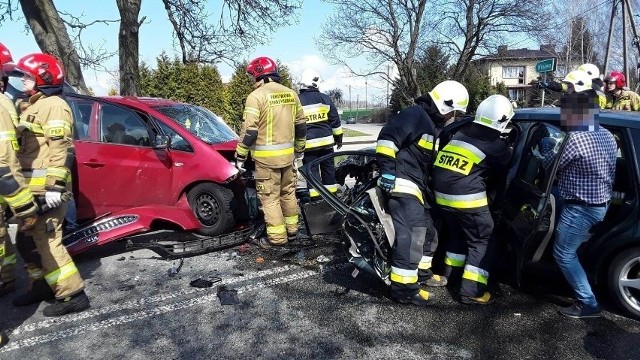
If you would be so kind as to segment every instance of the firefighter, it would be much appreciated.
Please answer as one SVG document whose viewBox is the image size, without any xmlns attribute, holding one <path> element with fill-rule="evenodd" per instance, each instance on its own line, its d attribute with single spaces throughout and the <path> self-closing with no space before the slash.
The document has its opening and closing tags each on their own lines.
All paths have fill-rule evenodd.
<svg viewBox="0 0 640 360">
<path fill-rule="evenodd" d="M 299 97 L 302 104 L 307 126 L 307 138 L 303 163 L 305 164 L 325 155 L 332 154 L 334 144 L 338 150 L 342 147 L 343 132 L 339 115 L 336 107 L 329 96 L 319 91 L 318 86 L 321 77 L 314 69 L 306 69 L 302 75 Z M 317 178 L 321 179 L 325 188 L 333 193 L 337 192 L 337 186 L 335 176 L 334 160 L 331 158 L 320 163 L 318 167 L 311 169 L 312 174 Z M 316 189 L 309 189 L 309 195 L 312 200 L 318 199 L 320 194 Z"/>
<path fill-rule="evenodd" d="M 629 90 L 625 90 L 626 84 L 626 78 L 623 73 L 616 71 L 612 71 L 609 75 L 605 77 L 606 92 L 607 96 L 606 109 L 633 111 L 640 111 L 640 98 L 638 94 Z"/>
<path fill-rule="evenodd" d="M 586 63 L 579 66 L 578 70 L 583 71 L 587 73 L 592 80 L 592 87 L 596 92 L 598 96 L 599 104 L 600 108 L 605 109 L 607 102 L 607 97 L 603 89 L 604 85 L 599 68 L 595 65 L 590 63 Z M 555 81 L 547 82 L 542 81 L 538 83 L 538 87 L 558 92 L 566 93 L 568 89 L 567 85 L 564 81 L 560 82 Z"/>
<path fill-rule="evenodd" d="M 0 73 L 3 75 L 0 78 L 0 92 L 3 94 L 0 94 L 0 106 L 7 110 L 10 113 L 11 119 L 16 127 L 18 123 L 18 116 L 15 105 L 11 99 L 5 94 L 8 84 L 8 76 L 4 73 L 3 69 L 0 69 Z M 12 56 L 8 48 L 0 42 L 0 67 L 13 62 Z"/>
<path fill-rule="evenodd" d="M 462 302 L 472 304 L 487 304 L 493 300 L 490 293 L 486 291 L 493 245 L 492 237 L 493 221 L 489 208 L 486 185 L 489 170 L 507 167 L 511 157 L 511 149 L 501 135 L 514 113 L 511 102 L 503 95 L 492 95 L 483 101 L 477 109 L 474 120 L 461 128 L 446 146 L 439 151 L 435 160 L 433 172 L 433 188 L 436 201 L 440 208 L 444 223 L 450 236 L 445 257 L 445 274 L 451 284 L 458 285 L 461 280 L 460 293 Z"/>
<path fill-rule="evenodd" d="M 13 305 L 18 306 L 25 306 L 56 297 L 56 301 L 43 309 L 44 316 L 58 316 L 87 309 L 90 305 L 81 275 L 62 242 L 63 222 L 67 204 L 63 199 L 63 193 L 71 191 L 71 173 L 66 163 L 68 149 L 72 144 L 73 117 L 69 106 L 61 96 L 64 79 L 64 70 L 60 62 L 54 57 L 48 54 L 36 53 L 25 56 L 18 61 L 16 68 L 24 74 L 22 79 L 25 92 L 29 95 L 28 101 L 29 105 L 20 115 L 18 130 L 20 145 L 18 156 L 25 178 L 32 192 L 39 198 L 38 203 L 46 203 L 33 229 L 18 233 L 16 243 L 21 256 L 25 261 L 31 284 L 29 291 L 13 300 Z"/>
<path fill-rule="evenodd" d="M 435 229 L 429 212 L 428 191 L 427 186 L 434 148 L 436 126 L 432 117 L 436 112 L 443 124 L 458 111 L 464 112 L 468 103 L 468 93 L 463 85 L 454 81 L 444 81 L 436 86 L 427 96 L 418 98 L 416 104 L 403 110 L 390 119 L 380 132 L 376 147 L 376 153 L 380 166 L 380 175 L 377 184 L 388 196 L 388 209 L 393 221 L 395 236 L 392 249 L 390 280 L 391 298 L 397 302 L 425 306 L 430 302 L 430 293 L 421 287 L 419 281 L 419 267 L 427 269 L 425 255 L 435 234 Z"/>
<path fill-rule="evenodd" d="M 237 167 L 241 170 L 250 151 L 255 164 L 255 179 L 258 196 L 263 208 L 266 225 L 267 239 L 260 239 L 260 245 L 265 248 L 287 244 L 289 238 L 295 238 L 298 230 L 298 207 L 295 193 L 297 172 L 294 161 L 303 157 L 305 148 L 306 126 L 303 110 L 296 92 L 281 84 L 276 62 L 267 57 L 258 57 L 247 64 L 246 72 L 253 77 L 255 82 L 253 91 L 247 98 L 243 115 L 244 122 L 235 154 Z"/>
<path fill-rule="evenodd" d="M 17 260 L 14 247 L 10 238 L 5 221 L 5 212 L 8 206 L 11 210 L 21 221 L 20 231 L 25 230 L 34 225 L 37 217 L 36 213 L 37 209 L 33 195 L 26 184 L 16 154 L 18 143 L 16 136 L 16 129 L 12 119 L 12 114 L 0 105 L 0 296 L 8 294 L 15 290 L 15 267 Z M 13 60 L 6 48 L 0 43 L 0 77 L 6 78 L 1 66 Z M 9 99 L 9 106 L 15 110 Z M 7 98 L 2 93 L 1 98 Z"/>
</svg>

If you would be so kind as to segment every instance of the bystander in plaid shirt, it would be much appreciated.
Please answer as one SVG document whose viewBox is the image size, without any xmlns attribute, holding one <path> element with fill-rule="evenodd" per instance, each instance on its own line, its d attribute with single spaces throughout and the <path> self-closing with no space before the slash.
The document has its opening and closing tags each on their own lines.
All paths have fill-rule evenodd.
<svg viewBox="0 0 640 360">
<path fill-rule="evenodd" d="M 601 204 L 610 200 L 615 173 L 617 146 L 614 136 L 601 125 L 598 131 L 573 131 L 569 132 L 567 143 L 560 157 L 558 170 L 559 188 L 560 194 L 563 199 L 581 200 L 590 204 Z"/>
</svg>

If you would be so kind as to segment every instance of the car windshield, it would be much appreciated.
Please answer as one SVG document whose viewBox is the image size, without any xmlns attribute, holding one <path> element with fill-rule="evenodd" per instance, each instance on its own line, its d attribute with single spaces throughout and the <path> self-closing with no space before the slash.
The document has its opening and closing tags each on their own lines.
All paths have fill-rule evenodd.
<svg viewBox="0 0 640 360">
<path fill-rule="evenodd" d="M 155 109 L 183 126 L 196 136 L 207 143 L 212 144 L 220 143 L 237 140 L 238 136 L 235 133 L 221 118 L 205 108 L 193 105 L 183 104 L 173 104 L 153 107 Z"/>
</svg>

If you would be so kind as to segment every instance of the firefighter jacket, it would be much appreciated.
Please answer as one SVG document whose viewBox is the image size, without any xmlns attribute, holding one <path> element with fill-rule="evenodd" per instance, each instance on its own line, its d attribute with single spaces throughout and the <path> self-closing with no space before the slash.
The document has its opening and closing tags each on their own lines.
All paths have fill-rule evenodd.
<svg viewBox="0 0 640 360">
<path fill-rule="evenodd" d="M 426 104 L 419 103 L 403 110 L 388 121 L 379 134 L 376 146 L 376 153 L 380 166 L 381 174 L 390 174 L 396 177 L 395 186 L 391 192 L 392 196 L 405 197 L 416 197 L 423 205 L 428 206 L 428 202 L 424 202 L 427 190 L 427 181 L 432 162 L 432 152 L 434 148 L 435 126 L 433 120 L 425 110 Z"/>
<path fill-rule="evenodd" d="M 302 153 L 305 149 L 306 126 L 304 114 L 297 94 L 292 90 L 270 79 L 266 78 L 256 83 L 254 91 L 248 96 L 243 114 L 244 124 L 240 135 L 241 141 L 236 148 L 237 157 L 245 158 L 250 151 L 255 162 L 267 168 L 280 168 L 292 165 L 294 160 L 294 153 Z"/>
<path fill-rule="evenodd" d="M 17 127 L 18 123 L 18 116 L 17 112 L 16 107 L 11 99 L 4 94 L 0 94 L 0 107 L 5 108 L 9 113 L 11 117 L 11 119 L 14 125 L 14 127 Z"/>
<path fill-rule="evenodd" d="M 620 97 L 615 97 L 612 93 L 608 93 L 607 96 L 606 109 L 621 110 L 636 111 L 640 111 L 640 97 L 636 92 L 626 90 L 622 90 Z"/>
<path fill-rule="evenodd" d="M 442 206 L 464 211 L 475 212 L 488 209 L 488 200 L 486 190 L 486 184 L 489 171 L 508 165 L 511 157 L 511 150 L 506 141 L 501 138 L 499 132 L 495 130 L 476 123 L 469 123 L 462 128 L 452 137 L 451 141 L 438 152 L 435 159 L 433 171 L 433 187 L 436 203 Z"/>
<path fill-rule="evenodd" d="M 299 96 L 302 105 L 306 120 L 307 127 L 306 144 L 306 151 L 308 151 L 331 148 L 336 144 L 342 144 L 343 132 L 339 115 L 337 109 L 329 96 L 320 92 L 317 88 L 301 89 Z"/>
<path fill-rule="evenodd" d="M 31 190 L 35 194 L 43 194 L 46 190 L 59 191 L 71 190 L 71 172 L 66 162 L 68 149 L 73 145 L 73 117 L 67 102 L 57 95 L 46 96 L 42 93 L 37 93 L 29 98 L 29 105 L 20 115 L 20 120 L 18 128 L 18 135 L 20 139 L 20 148 L 18 155 L 25 179 Z"/>
<path fill-rule="evenodd" d="M 8 204 L 12 211 L 17 217 L 22 218 L 34 215 L 37 209 L 32 192 L 26 184 L 16 153 L 19 149 L 16 132 L 10 113 L 0 106 L 0 202 Z"/>
</svg>

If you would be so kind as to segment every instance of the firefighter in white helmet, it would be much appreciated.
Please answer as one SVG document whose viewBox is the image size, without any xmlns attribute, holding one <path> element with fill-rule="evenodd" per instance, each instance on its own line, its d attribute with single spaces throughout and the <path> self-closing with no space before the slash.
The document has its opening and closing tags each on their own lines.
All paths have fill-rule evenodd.
<svg viewBox="0 0 640 360">
<path fill-rule="evenodd" d="M 449 235 L 445 258 L 445 272 L 450 284 L 460 285 L 461 302 L 471 304 L 488 304 L 493 300 L 487 288 L 494 246 L 492 236 L 494 223 L 490 212 L 486 186 L 489 170 L 496 170 L 507 166 L 511 158 L 512 151 L 507 142 L 501 137 L 514 113 L 513 107 L 509 99 L 501 95 L 491 95 L 479 105 L 473 121 L 465 125 L 454 135 L 449 143 L 439 151 L 434 162 L 433 177 L 433 188 L 436 201 L 442 213 L 442 217 Z"/>
<path fill-rule="evenodd" d="M 571 71 L 561 82 L 553 81 L 548 82 L 540 81 L 537 87 L 563 93 L 567 93 L 568 88 L 566 78 L 572 76 L 576 76 L 582 78 L 587 76 L 590 80 L 591 87 L 597 94 L 600 108 L 605 108 L 607 101 L 604 88 L 604 82 L 601 78 L 601 74 L 599 69 L 596 65 L 589 63 L 583 64 L 576 70 Z M 582 72 L 587 75 L 578 75 L 577 71 Z"/>
<path fill-rule="evenodd" d="M 390 294 L 392 299 L 401 303 L 408 303 L 425 307 L 431 300 L 431 294 L 425 289 L 421 288 L 421 283 L 429 279 L 432 251 L 435 247 L 436 232 L 430 210 L 433 205 L 430 200 L 428 185 L 436 143 L 437 126 L 442 126 L 458 112 L 465 112 L 468 102 L 468 92 L 462 84 L 454 81 L 446 81 L 437 85 L 430 93 L 415 100 L 416 104 L 403 110 L 390 119 L 380 132 L 377 143 L 376 152 L 380 167 L 379 187 L 388 194 L 388 209 L 393 221 L 395 236 L 391 257 Z"/>
<path fill-rule="evenodd" d="M 306 164 L 320 157 L 333 153 L 333 147 L 340 149 L 342 145 L 343 131 L 337 108 L 329 96 L 319 91 L 318 85 L 321 81 L 320 74 L 313 69 L 306 69 L 302 74 L 300 85 L 299 97 L 302 104 L 307 126 L 306 145 L 303 163 Z M 311 173 L 317 178 L 322 180 L 322 185 L 334 194 L 337 190 L 336 178 L 333 157 L 320 163 L 317 167 L 310 169 Z M 316 189 L 308 189 L 311 200 L 317 199 L 320 195 Z"/>
</svg>

